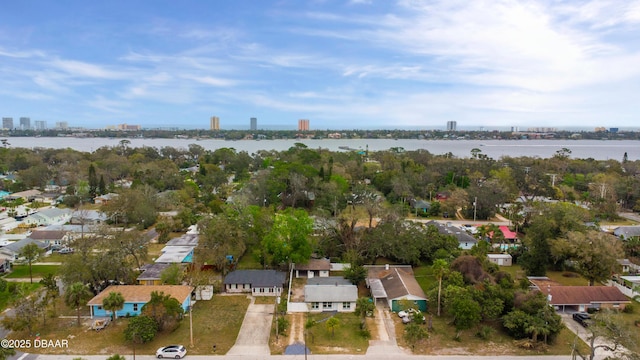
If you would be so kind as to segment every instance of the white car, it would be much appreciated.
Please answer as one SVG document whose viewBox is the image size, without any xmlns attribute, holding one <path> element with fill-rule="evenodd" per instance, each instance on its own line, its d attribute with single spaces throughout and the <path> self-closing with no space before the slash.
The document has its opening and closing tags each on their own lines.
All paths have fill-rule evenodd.
<svg viewBox="0 0 640 360">
<path fill-rule="evenodd" d="M 403 318 L 408 316 L 408 312 L 404 311 L 400 311 L 396 314 L 401 318 Z"/>
<path fill-rule="evenodd" d="M 163 358 L 168 358 L 179 359 L 183 358 L 186 354 L 187 350 L 183 345 L 172 345 L 160 348 L 156 352 L 156 357 L 160 359 Z"/>
</svg>

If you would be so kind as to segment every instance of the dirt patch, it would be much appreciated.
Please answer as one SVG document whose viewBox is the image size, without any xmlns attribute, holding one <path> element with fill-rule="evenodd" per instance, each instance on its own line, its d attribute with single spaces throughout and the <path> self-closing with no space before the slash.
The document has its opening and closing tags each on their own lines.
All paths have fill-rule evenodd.
<svg viewBox="0 0 640 360">
<path fill-rule="evenodd" d="M 304 342 L 304 331 L 305 327 L 306 317 L 304 313 L 291 313 L 290 316 L 290 322 L 289 337 L 288 344 L 293 344 L 297 342 Z"/>
</svg>

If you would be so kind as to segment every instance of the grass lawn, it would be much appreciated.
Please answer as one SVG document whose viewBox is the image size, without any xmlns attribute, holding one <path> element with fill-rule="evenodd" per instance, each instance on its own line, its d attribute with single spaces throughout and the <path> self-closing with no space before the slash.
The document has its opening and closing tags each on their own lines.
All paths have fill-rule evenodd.
<svg viewBox="0 0 640 360">
<path fill-rule="evenodd" d="M 545 346 L 541 343 L 538 349 L 527 349 L 520 346 L 520 341 L 515 340 L 502 331 L 499 322 L 484 325 L 494 329 L 489 341 L 476 336 L 477 328 L 462 331 L 459 340 L 454 339 L 456 331 L 450 323 L 452 319 L 446 316 L 439 317 L 433 316 L 433 328 L 429 333 L 429 337 L 416 343 L 413 349 L 414 354 L 431 355 L 505 355 L 526 356 L 549 355 L 567 355 L 571 353 L 571 345 L 576 337 L 569 329 L 563 329 L 553 343 Z M 404 326 L 398 317 L 394 317 L 397 339 L 400 346 L 411 349 L 412 345 L 407 343 L 403 336 Z M 581 351 L 586 351 L 587 347 L 583 342 L 577 343 Z"/>
<path fill-rule="evenodd" d="M 57 274 L 59 267 L 58 265 L 32 265 L 32 274 L 34 278 L 42 277 L 50 273 Z M 29 278 L 29 265 L 13 265 L 12 272 L 5 276 L 7 278 Z"/>
<path fill-rule="evenodd" d="M 368 338 L 362 336 L 360 332 L 360 318 L 352 313 L 339 313 L 332 315 L 339 320 L 339 324 L 335 329 L 333 334 L 327 327 L 327 323 L 326 319 L 332 316 L 330 313 L 321 313 L 317 314 L 308 314 L 307 317 L 317 322 L 311 328 L 307 329 L 306 343 L 313 354 L 337 354 L 341 353 L 358 354 L 364 354 L 368 346 Z"/>
<path fill-rule="evenodd" d="M 262 269 L 263 267 L 254 257 L 252 254 L 253 249 L 247 249 L 247 250 L 244 255 L 240 258 L 235 268 L 241 270 L 246 269 Z"/>
<path fill-rule="evenodd" d="M 190 346 L 190 339 L 189 316 L 185 317 L 176 330 L 170 333 L 159 333 L 154 340 L 149 343 L 136 345 L 136 354 L 153 354 L 160 347 L 169 344 L 183 344 L 188 350 L 190 354 L 201 355 L 214 354 L 212 345 L 216 344 L 217 354 L 225 354 L 234 344 L 250 300 L 243 296 L 215 296 L 211 301 L 200 301 L 195 304 L 193 310 L 193 322 L 194 346 Z M 90 329 L 91 320 L 82 318 L 83 326 L 77 327 L 75 317 L 55 318 L 55 326 L 52 319 L 48 320 L 46 328 L 40 324 L 38 330 L 42 339 L 69 339 L 69 347 L 65 349 L 30 349 L 34 353 L 61 354 L 97 354 L 110 355 L 115 354 L 128 355 L 134 351 L 130 343 L 125 342 L 123 333 L 130 319 L 120 318 L 99 333 Z M 25 333 L 13 333 L 12 337 L 18 339 L 28 339 L 33 337 Z M 72 313 L 72 310 L 67 309 L 58 313 Z"/>
</svg>

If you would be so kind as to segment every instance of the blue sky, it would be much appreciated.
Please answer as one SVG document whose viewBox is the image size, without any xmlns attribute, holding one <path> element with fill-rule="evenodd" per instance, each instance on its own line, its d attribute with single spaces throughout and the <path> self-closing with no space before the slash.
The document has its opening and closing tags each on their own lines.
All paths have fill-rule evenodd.
<svg viewBox="0 0 640 360">
<path fill-rule="evenodd" d="M 46 121 L 50 128 L 57 121 L 67 121 L 70 125 L 97 128 L 124 123 L 153 127 L 208 128 L 210 116 L 219 115 L 222 129 L 248 129 L 250 117 L 258 117 L 258 128 L 296 128 L 298 118 L 310 119 L 311 129 L 419 128 L 424 129 L 443 128 L 449 120 L 457 121 L 459 128 L 537 127 L 637 127 L 640 104 L 640 1 L 505 1 L 333 0 L 135 1 L 20 0 L 3 2 L 0 19 L 0 116 L 18 118 L 23 116 Z"/>
</svg>

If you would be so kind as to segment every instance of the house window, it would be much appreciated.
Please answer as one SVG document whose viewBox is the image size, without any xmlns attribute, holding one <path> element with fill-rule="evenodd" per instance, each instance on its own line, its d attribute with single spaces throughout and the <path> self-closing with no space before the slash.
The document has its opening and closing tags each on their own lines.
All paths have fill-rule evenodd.
<svg viewBox="0 0 640 360">
<path fill-rule="evenodd" d="M 104 308 L 101 306 L 97 306 L 97 310 L 101 310 Z"/>
<path fill-rule="evenodd" d="M 138 311 L 138 305 L 139 304 L 135 303 L 133 305 L 133 311 L 136 312 Z"/>
<path fill-rule="evenodd" d="M 269 293 L 273 293 L 273 288 L 269 288 Z"/>
<path fill-rule="evenodd" d="M 264 293 L 264 288 L 260 288 L 260 293 Z"/>
<path fill-rule="evenodd" d="M 313 309 L 319 309 L 319 302 L 312 302 L 311 307 Z"/>
<path fill-rule="evenodd" d="M 323 309 L 331 309 L 332 307 L 332 302 L 323 302 Z"/>
<path fill-rule="evenodd" d="M 351 303 L 349 302 L 343 302 L 342 307 L 343 305 L 343 309 L 347 310 L 351 309 Z"/>
</svg>

